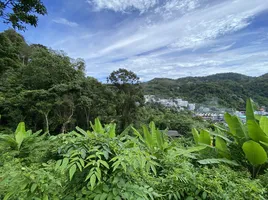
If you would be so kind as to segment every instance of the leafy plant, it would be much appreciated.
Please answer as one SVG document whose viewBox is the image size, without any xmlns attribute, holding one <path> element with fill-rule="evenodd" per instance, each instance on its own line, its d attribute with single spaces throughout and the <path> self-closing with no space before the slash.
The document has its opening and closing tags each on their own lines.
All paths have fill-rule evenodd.
<svg viewBox="0 0 268 200">
<path fill-rule="evenodd" d="M 200 142 L 198 146 L 192 146 L 189 141 L 185 149 L 185 138 L 180 138 L 171 141 L 151 123 L 148 128 L 144 126 L 145 134 L 139 132 L 133 135 L 127 134 L 130 128 L 120 134 L 115 134 L 115 124 L 102 125 L 97 118 L 90 132 L 77 127 L 77 131 L 53 136 L 37 137 L 31 145 L 30 152 L 23 157 L 14 157 L 14 151 L 10 147 L 0 159 L 0 198 L 7 200 L 49 199 L 84 200 L 152 200 L 215 199 L 268 199 L 265 190 L 265 176 L 260 180 L 251 180 L 246 170 L 236 171 L 231 167 L 220 164 L 223 162 L 227 163 L 232 161 L 222 157 L 215 159 L 210 158 L 201 162 L 218 164 L 210 167 L 197 165 L 195 161 L 198 157 L 198 153 L 216 149 L 213 145 L 213 137 L 223 138 L 227 137 L 216 132 L 210 135 L 212 146 Z M 26 144 L 26 138 L 22 143 L 21 148 Z M 258 166 L 260 160 L 254 160 Z M 229 141 L 226 148 L 230 149 Z M 218 149 L 225 149 L 221 145 Z M 246 147 L 250 143 L 245 143 Z"/>
<path fill-rule="evenodd" d="M 0 143 L 4 144 L 2 145 L 9 146 L 11 149 L 16 150 L 20 150 L 22 146 L 23 142 L 24 142 L 28 139 L 32 137 L 34 137 L 38 136 L 41 132 L 41 130 L 33 134 L 31 130 L 26 131 L 25 127 L 25 123 L 24 122 L 20 122 L 22 123 L 19 123 L 15 132 L 13 136 L 7 135 L 0 135 Z"/>
<path fill-rule="evenodd" d="M 171 147 L 169 146 L 167 140 L 167 136 L 166 134 L 167 130 L 163 132 L 156 128 L 154 122 L 151 122 L 149 125 L 149 130 L 146 125 L 144 125 L 142 126 L 143 134 L 139 133 L 133 126 L 132 129 L 133 130 L 135 135 L 139 137 L 138 138 L 152 151 L 156 151 L 159 150 L 164 151 Z"/>
<path fill-rule="evenodd" d="M 243 124 L 241 120 L 237 116 L 233 116 L 228 113 L 225 114 L 225 120 L 228 126 L 228 129 L 224 129 L 215 125 L 216 133 L 203 130 L 201 131 L 200 136 L 195 128 L 192 132 L 196 143 L 197 144 L 203 143 L 208 145 L 210 138 L 213 138 L 214 143 L 213 148 L 215 148 L 217 152 L 219 157 L 223 157 L 220 159 L 207 159 L 199 161 L 200 164 L 205 164 L 218 163 L 222 161 L 231 164 L 230 159 L 234 159 L 238 163 L 247 167 L 248 164 L 244 161 L 244 157 L 252 167 L 252 177 L 256 178 L 261 168 L 267 161 L 267 150 L 268 135 L 267 131 L 268 123 L 267 117 L 262 116 L 258 120 L 254 113 L 253 104 L 251 99 L 248 99 L 247 102 L 246 115 L 247 119 L 246 124 Z"/>
</svg>

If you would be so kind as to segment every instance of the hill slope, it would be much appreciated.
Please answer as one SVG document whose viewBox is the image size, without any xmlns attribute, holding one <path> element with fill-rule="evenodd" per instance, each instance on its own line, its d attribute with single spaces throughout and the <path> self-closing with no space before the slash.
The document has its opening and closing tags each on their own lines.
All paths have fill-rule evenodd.
<svg viewBox="0 0 268 200">
<path fill-rule="evenodd" d="M 268 74 L 258 77 L 251 77 L 239 74 L 233 73 L 224 73 L 203 77 L 191 77 L 181 78 L 176 80 L 163 78 L 157 78 L 143 84 L 145 94 L 152 94 L 161 97 L 178 97 L 182 98 L 191 102 L 200 103 L 204 103 L 212 100 L 213 99 L 217 99 L 219 104 L 223 106 L 239 109 L 243 109 L 245 106 L 245 101 L 249 96 L 257 102 L 262 106 L 268 106 Z"/>
</svg>

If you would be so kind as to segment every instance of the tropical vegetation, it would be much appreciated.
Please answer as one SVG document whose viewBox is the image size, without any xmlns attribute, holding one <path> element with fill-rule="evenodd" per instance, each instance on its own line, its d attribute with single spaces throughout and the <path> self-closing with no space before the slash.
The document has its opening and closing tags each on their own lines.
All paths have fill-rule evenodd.
<svg viewBox="0 0 268 200">
<path fill-rule="evenodd" d="M 157 79 L 147 83 L 141 83 L 138 76 L 133 72 L 122 68 L 114 71 L 107 77 L 107 83 L 100 82 L 94 78 L 86 76 L 85 63 L 82 59 L 72 59 L 63 52 L 54 50 L 40 44 L 28 44 L 23 37 L 12 29 L 0 33 L 0 184 L 0 199 L 7 200 L 156 200 L 183 200 L 254 199 L 261 200 L 268 199 L 268 173 L 267 169 L 268 137 L 268 118 L 254 115 L 255 104 L 251 99 L 245 100 L 249 96 L 253 96 L 255 101 L 267 106 L 267 75 L 256 78 L 252 78 L 233 74 L 212 76 L 204 78 L 186 78 L 178 81 Z M 178 96 L 196 102 L 202 102 L 216 96 L 221 104 L 236 108 L 246 107 L 247 122 L 242 122 L 238 116 L 225 113 L 225 123 L 212 124 L 186 111 L 178 111 L 158 105 L 144 103 L 144 95 L 153 93 L 165 96 Z M 47 11 L 41 0 L 0 0 L 0 18 L 20 30 L 25 30 L 27 25 L 37 26 L 39 15 L 45 15 Z M 177 130 L 180 138 L 173 138 L 168 135 L 168 130 Z"/>
<path fill-rule="evenodd" d="M 175 98 L 179 97 L 190 102 L 204 105 L 208 105 L 212 107 L 217 107 L 232 108 L 238 110 L 244 110 L 246 105 L 246 101 L 248 97 L 252 97 L 254 101 L 259 103 L 260 106 L 268 106 L 268 95 L 267 91 L 268 83 L 268 74 L 263 75 L 259 77 L 252 77 L 240 74 L 232 73 L 225 73 L 221 74 L 217 74 L 203 77 L 191 77 L 181 78 L 174 80 L 173 79 L 157 78 L 143 84 L 145 94 L 150 95 L 155 95 L 162 98 Z"/>
<path fill-rule="evenodd" d="M 267 199 L 266 176 L 264 171 L 253 179 L 247 170 L 241 170 L 244 166 L 227 162 L 208 162 L 204 165 L 200 164 L 200 159 L 204 157 L 203 153 L 209 147 L 201 140 L 202 136 L 199 136 L 199 145 L 195 146 L 191 139 L 182 138 L 175 140 L 168 138 L 165 131 L 160 131 L 153 122 L 138 129 L 131 126 L 121 133 L 116 132 L 116 124 L 101 125 L 100 119 L 96 119 L 89 130 L 84 130 L 78 127 L 74 131 L 53 136 L 47 134 L 42 135 L 38 132 L 29 135 L 30 131 L 26 131 L 24 123 L 20 123 L 15 131 L 14 136 L 17 146 L 13 145 L 13 141 L 7 139 L 8 135 L 2 135 L 1 139 L 0 178 L 0 198 L 7 199 L 108 199 L 194 199 Z M 246 150 L 241 160 L 248 160 L 248 155 Z"/>
</svg>

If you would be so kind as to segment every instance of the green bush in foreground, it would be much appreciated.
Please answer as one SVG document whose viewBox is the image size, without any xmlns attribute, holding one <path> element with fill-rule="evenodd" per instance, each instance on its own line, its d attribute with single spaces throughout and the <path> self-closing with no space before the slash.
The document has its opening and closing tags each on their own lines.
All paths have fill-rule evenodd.
<svg viewBox="0 0 268 200">
<path fill-rule="evenodd" d="M 171 141 L 151 123 L 149 127 L 143 126 L 142 132 L 130 127 L 118 136 L 115 123 L 104 126 L 96 119 L 95 124 L 91 124 L 93 131 L 85 131 L 77 127 L 77 131 L 55 136 L 39 136 L 34 138 L 28 153 L 22 156 L 18 155 L 16 150 L 0 145 L 1 156 L 0 161 L 0 199 L 21 200 L 33 199 L 38 200 L 55 200 L 59 199 L 70 200 L 84 200 L 88 199 L 97 200 L 116 199 L 120 200 L 153 199 L 157 200 L 196 199 L 267 199 L 265 180 L 267 180 L 267 176 L 263 175 L 262 179 L 251 180 L 246 170 L 240 171 L 223 164 L 215 165 L 211 167 L 205 167 L 195 162 L 198 157 L 197 152 L 205 150 L 203 146 L 185 148 L 180 140 L 176 141 Z"/>
<path fill-rule="evenodd" d="M 208 158 L 203 160 L 200 160 L 199 163 L 204 164 L 211 164 L 215 163 L 224 162 L 235 165 L 239 165 L 249 169 L 251 173 L 253 178 L 256 178 L 260 171 L 267 168 L 268 136 L 268 118 L 264 116 L 255 116 L 253 106 L 251 99 L 248 99 L 247 103 L 246 114 L 246 123 L 244 124 L 237 116 L 233 116 L 227 113 L 225 115 L 225 120 L 228 126 L 229 127 L 225 129 L 217 126 L 215 126 L 215 131 L 200 130 L 200 134 L 196 129 L 193 129 L 193 134 L 196 144 L 203 146 L 207 146 L 207 150 L 202 152 Z M 218 156 L 219 159 L 210 159 L 209 156 Z M 211 155 L 206 154 L 210 151 Z"/>
</svg>

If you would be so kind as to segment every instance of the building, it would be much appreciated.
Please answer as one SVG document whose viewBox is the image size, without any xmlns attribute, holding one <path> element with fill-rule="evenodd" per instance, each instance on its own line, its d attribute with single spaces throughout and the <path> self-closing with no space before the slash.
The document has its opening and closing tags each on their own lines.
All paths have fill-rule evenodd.
<svg viewBox="0 0 268 200">
<path fill-rule="evenodd" d="M 190 111 L 194 111 L 195 109 L 195 104 L 189 104 L 189 102 L 187 101 L 183 101 L 183 100 L 178 98 L 172 99 L 173 98 L 166 99 L 162 98 L 158 98 L 153 95 L 146 95 L 144 96 L 145 100 L 145 103 L 158 103 L 166 107 L 173 108 L 177 108 L 177 110 L 184 110 L 188 108 Z"/>
<path fill-rule="evenodd" d="M 171 137 L 175 138 L 180 137 L 182 136 L 177 132 L 179 131 L 173 130 L 169 130 L 167 133 L 168 136 Z"/>
<path fill-rule="evenodd" d="M 188 104 L 188 108 L 190 111 L 194 111 L 195 109 L 195 104 Z"/>
</svg>

